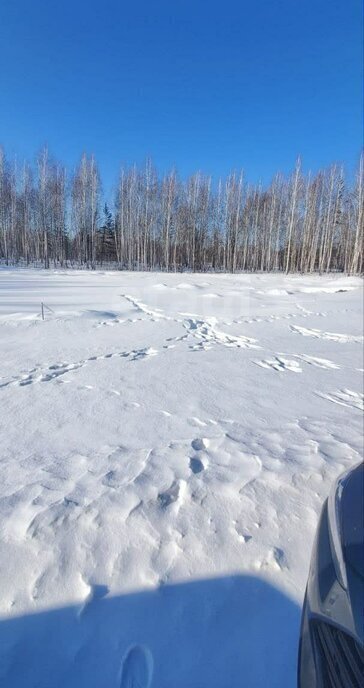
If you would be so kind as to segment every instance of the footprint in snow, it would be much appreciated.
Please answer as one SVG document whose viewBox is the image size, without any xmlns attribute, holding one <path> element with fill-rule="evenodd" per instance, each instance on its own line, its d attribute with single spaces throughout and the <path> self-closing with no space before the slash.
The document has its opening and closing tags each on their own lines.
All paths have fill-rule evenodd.
<svg viewBox="0 0 364 688">
<path fill-rule="evenodd" d="M 192 448 L 196 451 L 201 451 L 206 449 L 208 445 L 208 440 L 205 438 L 195 438 L 191 443 Z"/>
<path fill-rule="evenodd" d="M 289 568 L 286 556 L 284 550 L 278 547 L 273 547 L 268 553 L 267 557 L 261 561 L 256 561 L 256 568 L 261 569 L 268 569 L 272 568 L 278 570 L 286 569 Z"/>
<path fill-rule="evenodd" d="M 88 592 L 78 613 L 79 617 L 83 616 L 89 609 L 91 605 L 105 597 L 109 593 L 109 589 L 106 585 L 94 584 L 90 584 L 86 583 L 89 589 Z"/>
<path fill-rule="evenodd" d="M 191 471 L 195 474 L 197 474 L 203 471 L 204 469 L 204 465 L 200 459 L 196 457 L 194 457 L 190 459 L 190 467 Z"/>
<path fill-rule="evenodd" d="M 169 489 L 162 493 L 158 494 L 158 501 L 163 510 L 165 509 L 173 503 L 177 501 L 180 491 L 180 487 L 179 482 L 176 481 L 171 485 Z"/>
<path fill-rule="evenodd" d="M 239 539 L 239 540 L 245 544 L 251 540 L 252 540 L 252 536 L 251 535 L 246 533 L 245 529 L 243 529 L 240 525 L 235 523 L 234 528 Z"/>
<path fill-rule="evenodd" d="M 134 645 L 128 649 L 122 661 L 120 688 L 150 688 L 153 674 L 153 655 L 147 647 L 140 645 Z"/>
</svg>

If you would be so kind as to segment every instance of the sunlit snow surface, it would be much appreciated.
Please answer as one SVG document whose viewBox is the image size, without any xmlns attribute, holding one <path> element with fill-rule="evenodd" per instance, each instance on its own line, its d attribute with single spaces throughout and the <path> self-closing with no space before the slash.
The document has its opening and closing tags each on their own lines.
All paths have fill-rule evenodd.
<svg viewBox="0 0 364 688">
<path fill-rule="evenodd" d="M 311 546 L 321 506 L 337 474 L 361 458 L 363 397 L 362 280 L 337 276 L 234 275 L 0 270 L 0 591 L 0 685 L 12 687 L 163 688 L 289 688 L 294 685 L 300 611 L 308 570 Z"/>
</svg>

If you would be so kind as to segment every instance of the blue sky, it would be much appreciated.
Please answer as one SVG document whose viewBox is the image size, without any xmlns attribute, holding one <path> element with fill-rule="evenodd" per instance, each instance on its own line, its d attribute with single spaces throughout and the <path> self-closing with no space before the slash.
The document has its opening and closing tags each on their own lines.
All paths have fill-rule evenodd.
<svg viewBox="0 0 364 688">
<path fill-rule="evenodd" d="M 245 168 L 249 180 L 267 182 L 275 171 L 290 171 L 298 154 L 302 155 L 305 170 L 316 169 L 338 160 L 352 170 L 357 161 L 362 143 L 362 54 L 362 0 L 184 0 L 103 0 L 0 0 L 0 140 L 9 154 L 32 157 L 46 141 L 52 153 L 72 168 L 83 151 L 93 152 L 99 161 L 106 193 L 115 181 L 121 163 L 141 162 L 150 155 L 161 172 L 175 164 L 183 177 L 199 169 L 219 177 L 234 168 Z"/>
</svg>

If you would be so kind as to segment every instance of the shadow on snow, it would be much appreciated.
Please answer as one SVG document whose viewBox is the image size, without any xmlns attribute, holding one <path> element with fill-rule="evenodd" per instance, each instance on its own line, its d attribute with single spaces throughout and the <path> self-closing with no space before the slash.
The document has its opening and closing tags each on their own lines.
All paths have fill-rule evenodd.
<svg viewBox="0 0 364 688">
<path fill-rule="evenodd" d="M 9 688 L 128 688 L 132 686 L 158 688 L 290 688 L 295 685 L 296 662 L 300 615 L 299 607 L 281 592 L 259 578 L 241 575 L 162 586 L 156 589 L 109 598 L 106 586 L 96 585 L 83 605 L 66 607 L 23 616 L 0 620 L 0 685 Z M 144 648 L 153 661 L 154 671 L 150 685 L 142 675 L 145 668 L 137 666 Z M 122 661 L 131 645 L 137 647 L 126 668 Z"/>
</svg>

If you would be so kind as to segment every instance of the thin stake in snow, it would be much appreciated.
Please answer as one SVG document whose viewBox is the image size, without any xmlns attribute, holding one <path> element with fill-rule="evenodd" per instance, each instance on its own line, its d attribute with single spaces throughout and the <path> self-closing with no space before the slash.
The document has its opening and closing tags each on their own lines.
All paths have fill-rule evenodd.
<svg viewBox="0 0 364 688">
<path fill-rule="evenodd" d="M 45 316 L 44 309 L 46 308 L 49 312 L 54 313 L 54 311 L 48 306 L 42 302 L 41 303 L 41 313 L 43 322 L 45 320 Z"/>
</svg>

